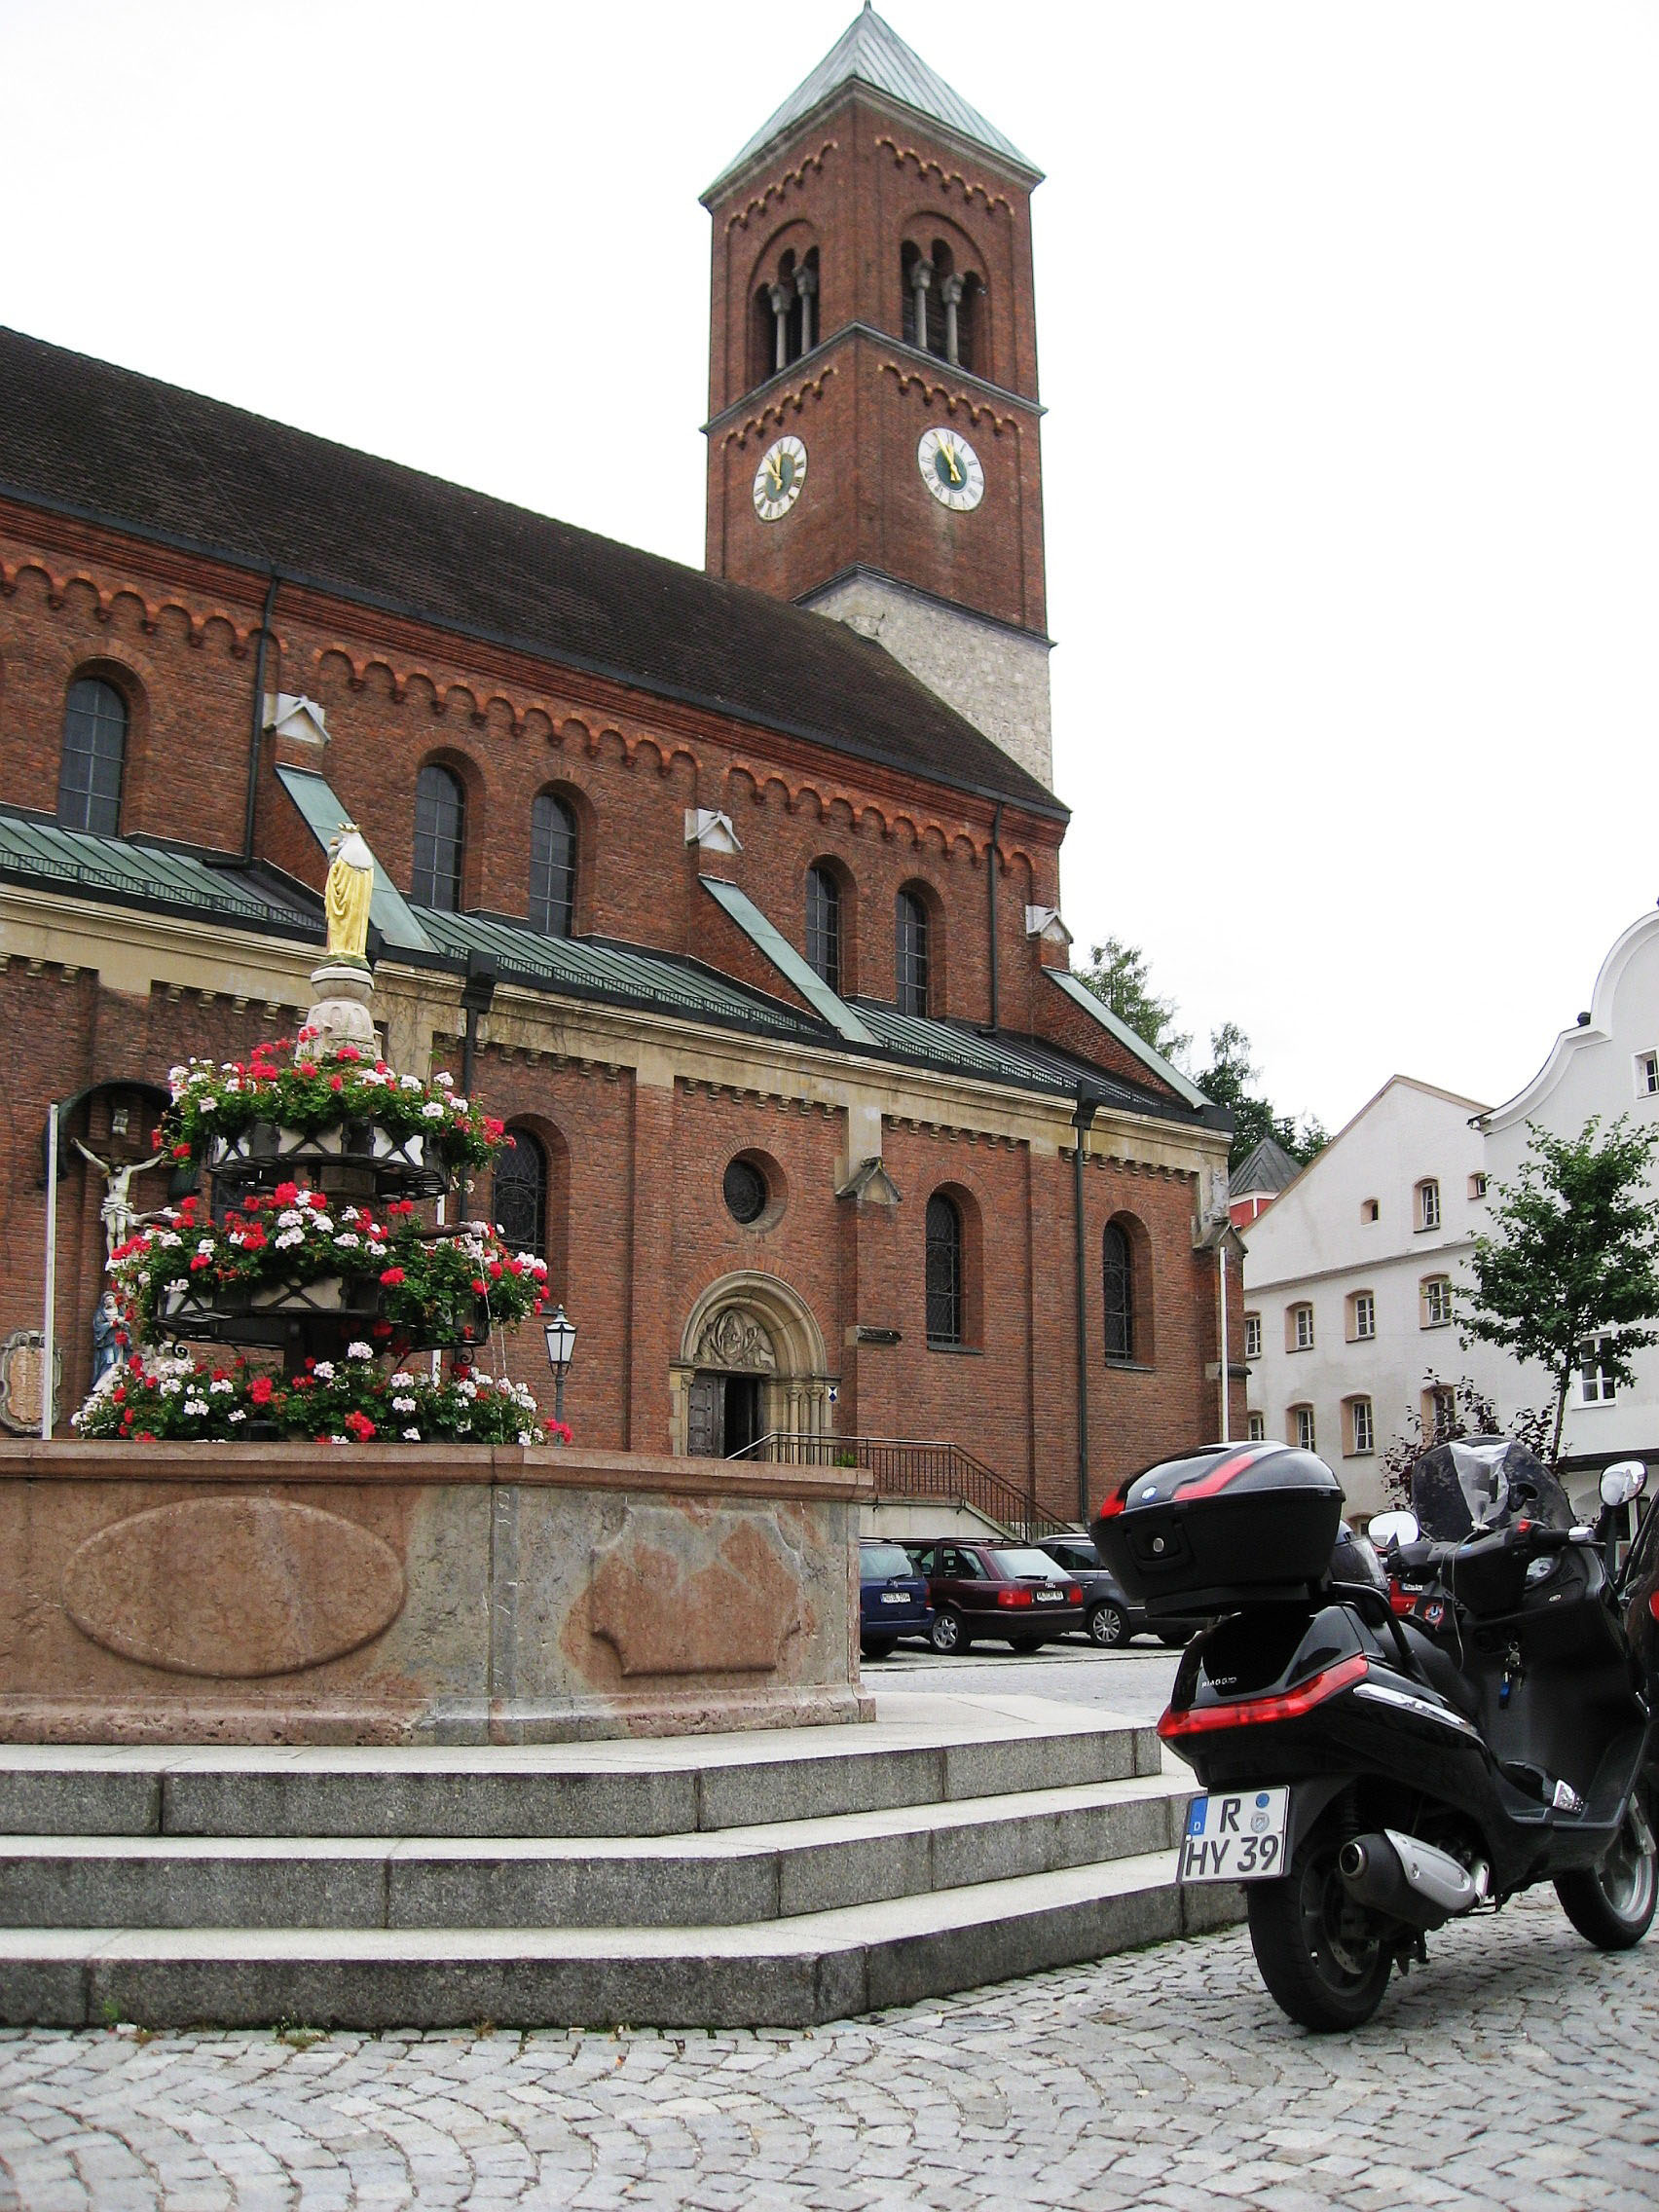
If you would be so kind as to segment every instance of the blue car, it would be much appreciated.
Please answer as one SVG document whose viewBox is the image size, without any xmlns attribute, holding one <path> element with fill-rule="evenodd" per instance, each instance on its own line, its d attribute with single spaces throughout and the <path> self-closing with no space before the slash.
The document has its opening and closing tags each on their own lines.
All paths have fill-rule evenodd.
<svg viewBox="0 0 1659 2212">
<path fill-rule="evenodd" d="M 896 1542 L 877 1539 L 860 1539 L 861 1601 L 861 1651 L 866 1658 L 889 1656 L 901 1637 L 927 1637 L 934 1617 L 925 1577 L 917 1573 L 904 1550 Z"/>
</svg>

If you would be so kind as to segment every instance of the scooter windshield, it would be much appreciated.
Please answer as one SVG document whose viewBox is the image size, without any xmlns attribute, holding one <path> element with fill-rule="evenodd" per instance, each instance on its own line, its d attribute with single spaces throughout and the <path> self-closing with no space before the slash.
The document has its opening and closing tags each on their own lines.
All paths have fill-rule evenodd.
<svg viewBox="0 0 1659 2212">
<path fill-rule="evenodd" d="M 1572 1511 L 1565 1491 L 1532 1453 L 1512 1438 L 1484 1436 L 1437 1445 L 1422 1455 L 1413 1467 L 1411 1481 L 1412 1508 L 1425 1536 L 1444 1542 L 1459 1542 L 1477 1530 L 1497 1527 L 1523 1511 L 1547 1526 L 1566 1528 L 1572 1526 Z"/>
</svg>

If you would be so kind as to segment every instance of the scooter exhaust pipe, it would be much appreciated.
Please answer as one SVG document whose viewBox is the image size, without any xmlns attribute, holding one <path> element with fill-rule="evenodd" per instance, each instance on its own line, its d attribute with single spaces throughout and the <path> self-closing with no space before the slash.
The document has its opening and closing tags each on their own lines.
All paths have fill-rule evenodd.
<svg viewBox="0 0 1659 2212">
<path fill-rule="evenodd" d="M 1433 1929 L 1481 1902 L 1486 1893 L 1485 1866 L 1472 1874 L 1453 1856 L 1394 1830 L 1382 1830 L 1349 1840 L 1339 1854 L 1338 1869 L 1347 1894 L 1357 1902 L 1422 1930 Z"/>
</svg>

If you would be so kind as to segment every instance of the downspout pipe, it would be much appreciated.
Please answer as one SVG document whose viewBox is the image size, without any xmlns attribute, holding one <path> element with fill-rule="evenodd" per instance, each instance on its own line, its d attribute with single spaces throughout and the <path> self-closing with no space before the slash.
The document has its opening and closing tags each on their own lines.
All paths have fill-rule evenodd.
<svg viewBox="0 0 1659 2212">
<path fill-rule="evenodd" d="M 1088 1385 L 1088 1341 L 1084 1165 L 1088 1133 L 1104 1100 L 1100 1094 L 1080 1087 L 1072 1122 L 1077 1140 L 1074 1152 L 1074 1277 L 1076 1323 L 1077 1473 L 1077 1520 L 1087 1529 L 1090 1515 L 1090 1473 Z"/>
<path fill-rule="evenodd" d="M 265 680 L 270 628 L 280 578 L 274 570 L 270 574 L 261 616 L 256 649 L 242 847 L 239 864 L 245 867 L 253 863 L 260 749 L 264 723 Z"/>
<path fill-rule="evenodd" d="M 999 960 L 997 900 L 997 880 L 1000 866 L 999 834 L 1005 802 L 997 800 L 993 813 L 986 860 L 989 984 L 989 1018 L 987 1034 L 995 1035 L 1000 1026 Z"/>
</svg>

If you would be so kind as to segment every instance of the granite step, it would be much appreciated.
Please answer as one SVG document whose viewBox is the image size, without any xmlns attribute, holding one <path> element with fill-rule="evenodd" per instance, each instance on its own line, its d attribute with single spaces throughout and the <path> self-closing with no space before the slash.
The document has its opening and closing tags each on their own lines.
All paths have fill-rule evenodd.
<svg viewBox="0 0 1659 2212">
<path fill-rule="evenodd" d="M 238 1929 L 0 1931 L 0 2021 L 70 2027 L 125 2020 L 159 2029 L 201 2024 L 249 2028 L 282 2020 L 322 2028 L 516 2026 L 802 2027 L 1084 1961 L 1217 1925 L 1237 1915 L 1236 1893 L 1177 1889 L 1172 1851 L 1165 1851 L 774 1920 L 722 1926 L 495 1930 Z"/>
<path fill-rule="evenodd" d="M 1185 1779 L 1170 1775 L 662 1837 L 475 1839 L 471 1838 L 0 1837 L 0 1927 L 198 1927 L 389 1928 L 736 1924 L 944 1890 L 1142 1854 L 1175 1844 L 1190 1791 Z"/>
</svg>

